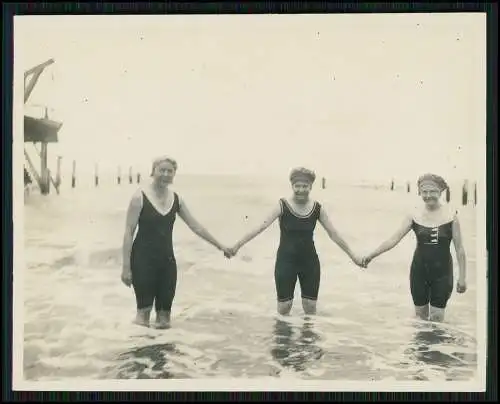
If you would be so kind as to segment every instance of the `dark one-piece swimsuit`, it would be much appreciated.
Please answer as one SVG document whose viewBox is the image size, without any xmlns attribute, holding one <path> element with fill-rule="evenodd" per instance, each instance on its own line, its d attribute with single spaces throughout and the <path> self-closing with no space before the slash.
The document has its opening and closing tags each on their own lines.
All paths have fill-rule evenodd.
<svg viewBox="0 0 500 404">
<path fill-rule="evenodd" d="M 275 283 L 278 301 L 283 302 L 293 300 L 296 281 L 299 280 L 302 298 L 317 300 L 320 282 L 320 264 L 313 238 L 315 227 L 320 215 L 321 205 L 316 201 L 309 215 L 300 216 L 293 212 L 284 198 L 279 201 L 281 206 L 280 227 L 280 240 L 275 263 Z"/>
<path fill-rule="evenodd" d="M 132 246 L 131 260 L 132 282 L 136 298 L 137 309 L 152 307 L 154 302 L 156 311 L 170 311 L 175 294 L 177 279 L 177 267 L 173 249 L 172 240 L 173 227 L 179 208 L 179 200 L 178 195 L 174 193 L 173 206 L 167 214 L 163 215 L 154 207 L 143 191 L 143 203 L 138 222 L 138 231 Z"/>
<path fill-rule="evenodd" d="M 450 246 L 452 239 L 452 221 L 433 227 L 424 226 L 413 220 L 412 227 L 417 239 L 417 245 L 414 253 L 410 271 L 410 287 L 413 300 L 415 306 L 423 306 L 429 304 L 437 308 L 445 308 L 453 290 L 453 263 L 450 251 Z"/>
</svg>

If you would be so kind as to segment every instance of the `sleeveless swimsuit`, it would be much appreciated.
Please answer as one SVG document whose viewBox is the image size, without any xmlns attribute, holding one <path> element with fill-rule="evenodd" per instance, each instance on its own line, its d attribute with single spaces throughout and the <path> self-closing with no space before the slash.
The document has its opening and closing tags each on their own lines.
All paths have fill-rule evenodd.
<svg viewBox="0 0 500 404">
<path fill-rule="evenodd" d="M 179 198 L 175 192 L 173 206 L 167 214 L 163 215 L 155 208 L 142 191 L 143 204 L 139 218 L 137 235 L 132 245 L 131 260 L 132 282 L 136 297 L 137 309 L 151 307 L 154 302 L 156 311 L 170 311 L 175 294 L 177 278 L 177 267 L 173 249 L 172 239 L 173 227 L 179 207 Z"/>
<path fill-rule="evenodd" d="M 413 300 L 415 306 L 423 306 L 429 304 L 434 307 L 439 308 L 445 308 L 453 290 L 453 263 L 450 251 L 450 244 L 452 240 L 452 221 L 433 227 L 424 226 L 413 220 L 412 227 L 417 239 L 417 243 L 412 262 L 410 272 L 410 287 Z"/>
<path fill-rule="evenodd" d="M 275 264 L 275 283 L 278 300 L 280 302 L 293 300 L 297 277 L 300 284 L 302 298 L 317 300 L 320 282 L 320 264 L 313 239 L 313 235 L 316 223 L 320 215 L 321 205 L 315 201 L 311 214 L 300 216 L 293 212 L 284 198 L 280 199 L 281 215 L 279 220 L 280 226 L 280 241 Z"/>
</svg>

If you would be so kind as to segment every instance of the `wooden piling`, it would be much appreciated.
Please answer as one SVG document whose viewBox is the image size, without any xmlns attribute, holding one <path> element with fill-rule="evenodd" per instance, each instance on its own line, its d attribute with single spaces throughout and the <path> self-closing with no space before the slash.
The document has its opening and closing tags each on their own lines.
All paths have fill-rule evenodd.
<svg viewBox="0 0 500 404">
<path fill-rule="evenodd" d="M 98 187 L 99 185 L 99 176 L 98 167 L 98 163 L 96 163 L 95 166 L 95 176 L 94 174 L 95 180 L 95 186 Z"/>
<path fill-rule="evenodd" d="M 121 168 L 119 165 L 118 169 L 117 178 L 117 184 L 120 185 L 121 183 Z"/>
<path fill-rule="evenodd" d="M 445 198 L 446 196 L 446 202 L 450 202 L 451 198 L 451 196 L 450 189 L 448 188 L 446 188 L 445 194 L 446 192 Z"/>
<path fill-rule="evenodd" d="M 394 191 L 395 186 L 394 181 L 395 180 L 391 180 L 391 184 L 390 189 L 392 191 Z"/>
<path fill-rule="evenodd" d="M 129 167 L 129 184 L 132 184 L 133 183 L 132 168 L 133 167 Z"/>
<path fill-rule="evenodd" d="M 462 192 L 462 205 L 465 206 L 467 205 L 468 201 L 468 182 L 469 181 L 465 180 L 463 185 Z"/>
<path fill-rule="evenodd" d="M 41 159 L 41 194 L 45 195 L 49 194 L 50 190 L 50 175 L 48 171 L 48 163 L 47 165 L 48 157 L 48 142 L 41 142 L 41 151 L 40 155 Z"/>
<path fill-rule="evenodd" d="M 322 177 L 322 189 L 326 189 L 326 178 L 324 177 Z"/>
<path fill-rule="evenodd" d="M 137 173 L 137 176 L 136 181 L 137 179 L 137 184 L 139 184 L 141 180 L 141 174 L 139 173 Z"/>
<path fill-rule="evenodd" d="M 47 168 L 46 173 L 47 177 L 47 181 L 45 187 L 46 185 L 46 194 L 48 194 L 50 193 L 51 175 L 50 169 Z"/>
<path fill-rule="evenodd" d="M 411 189 L 410 182 L 407 182 L 407 193 L 410 193 Z"/>
<path fill-rule="evenodd" d="M 75 188 L 76 186 L 76 160 L 73 160 L 72 171 L 72 188 Z"/>
<path fill-rule="evenodd" d="M 477 204 L 477 182 L 475 182 L 474 185 L 474 206 L 478 205 Z"/>
<path fill-rule="evenodd" d="M 56 173 L 55 186 L 58 191 L 62 180 L 61 179 L 61 162 L 62 158 L 63 157 L 59 156 L 57 158 L 57 169 Z"/>
</svg>

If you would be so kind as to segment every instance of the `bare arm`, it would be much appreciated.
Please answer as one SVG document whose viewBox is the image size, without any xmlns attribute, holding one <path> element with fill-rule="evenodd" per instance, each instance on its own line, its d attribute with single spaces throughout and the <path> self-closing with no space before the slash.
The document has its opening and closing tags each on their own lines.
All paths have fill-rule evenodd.
<svg viewBox="0 0 500 404">
<path fill-rule="evenodd" d="M 409 216 L 404 219 L 404 220 L 399 229 L 389 239 L 384 242 L 367 257 L 370 260 L 390 250 L 396 246 L 407 234 L 411 230 L 412 226 L 412 218 Z"/>
<path fill-rule="evenodd" d="M 140 193 L 133 194 L 133 196 L 129 204 L 126 217 L 126 222 L 124 235 L 123 240 L 123 248 L 122 252 L 123 256 L 123 270 L 126 271 L 130 270 L 131 262 L 130 262 L 133 239 L 133 236 L 138 224 L 139 217 L 142 206 L 142 198 Z"/>
<path fill-rule="evenodd" d="M 355 255 L 346 242 L 340 235 L 336 229 L 331 222 L 327 213 L 325 209 L 321 207 L 320 215 L 319 217 L 319 221 L 327 233 L 330 239 L 340 247 L 351 259 L 355 260 L 356 256 Z"/>
<path fill-rule="evenodd" d="M 223 250 L 224 248 L 208 231 L 205 227 L 200 224 L 193 216 L 183 200 L 179 198 L 179 215 L 189 228 L 197 235 L 215 247 L 219 250 Z"/>
<path fill-rule="evenodd" d="M 252 230 L 246 234 L 238 241 L 234 247 L 234 249 L 238 250 L 247 243 L 253 239 L 267 229 L 281 214 L 281 208 L 278 204 L 272 211 L 264 220 L 260 225 Z"/>
<path fill-rule="evenodd" d="M 462 240 L 461 230 L 459 221 L 456 216 L 452 225 L 452 232 L 453 242 L 457 256 L 458 263 L 459 269 L 459 281 L 465 282 L 466 278 L 466 255 Z"/>
</svg>

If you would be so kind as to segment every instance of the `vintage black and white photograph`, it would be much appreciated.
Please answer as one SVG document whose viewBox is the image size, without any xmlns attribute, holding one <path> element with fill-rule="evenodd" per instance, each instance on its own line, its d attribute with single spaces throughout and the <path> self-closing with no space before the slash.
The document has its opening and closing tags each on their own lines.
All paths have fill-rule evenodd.
<svg viewBox="0 0 500 404">
<path fill-rule="evenodd" d="M 477 13 L 421 13 L 417 14 L 107 15 L 43 15 L 14 17 L 13 197 L 14 237 L 13 389 L 19 390 L 198 390 L 485 391 L 487 323 L 486 176 L 486 14 Z"/>
</svg>

